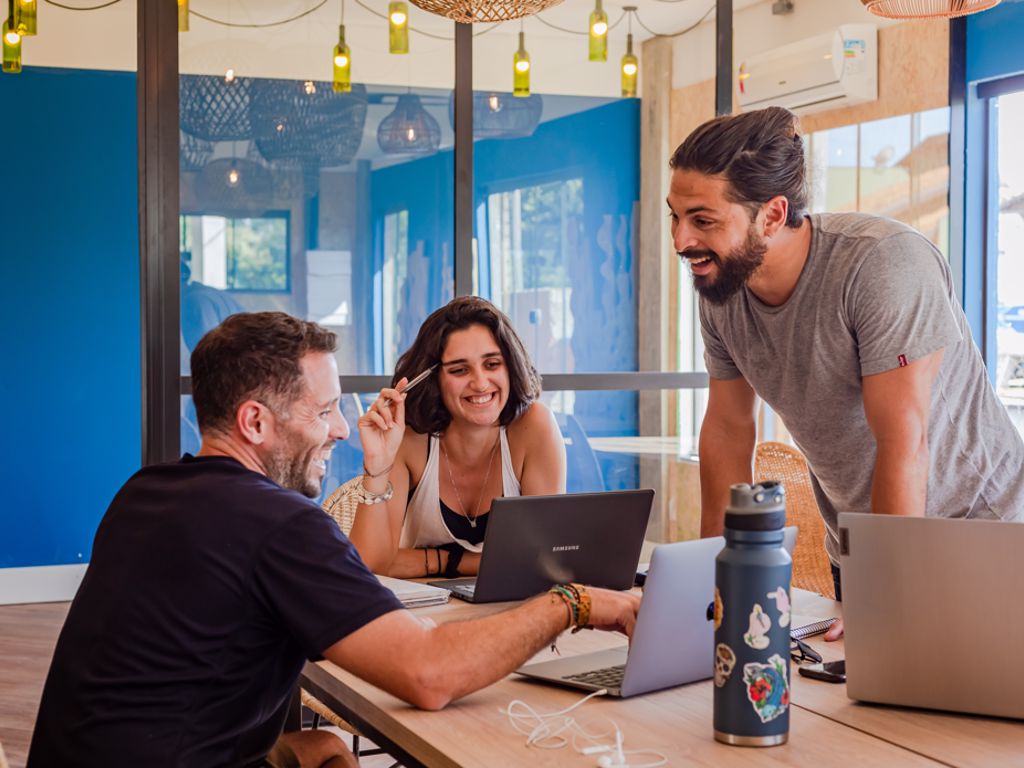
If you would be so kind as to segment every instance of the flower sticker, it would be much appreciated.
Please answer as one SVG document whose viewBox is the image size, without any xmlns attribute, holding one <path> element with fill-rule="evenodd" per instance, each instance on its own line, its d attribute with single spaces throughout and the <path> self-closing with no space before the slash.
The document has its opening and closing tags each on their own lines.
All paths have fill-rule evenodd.
<svg viewBox="0 0 1024 768">
<path fill-rule="evenodd" d="M 788 670 L 787 661 L 775 653 L 769 659 L 767 664 L 759 663 L 748 663 L 743 666 L 743 678 L 747 692 L 747 697 L 762 723 L 770 722 L 784 713 L 788 707 L 790 698 L 788 683 Z"/>
<path fill-rule="evenodd" d="M 749 618 L 749 626 L 748 631 L 743 637 L 745 643 L 750 647 L 759 650 L 763 650 L 769 647 L 770 641 L 767 634 L 771 626 L 771 621 L 768 615 L 764 613 L 760 604 L 755 603 Z"/>
<path fill-rule="evenodd" d="M 714 596 L 714 610 L 713 614 L 714 622 L 714 629 L 718 630 L 722 623 L 724 612 L 724 606 L 719 589 L 716 585 Z"/>
<path fill-rule="evenodd" d="M 787 591 L 780 586 L 774 591 L 767 593 L 767 598 L 775 600 L 776 607 L 780 613 L 778 624 L 782 627 L 788 627 L 790 623 L 791 613 L 791 605 Z"/>
</svg>

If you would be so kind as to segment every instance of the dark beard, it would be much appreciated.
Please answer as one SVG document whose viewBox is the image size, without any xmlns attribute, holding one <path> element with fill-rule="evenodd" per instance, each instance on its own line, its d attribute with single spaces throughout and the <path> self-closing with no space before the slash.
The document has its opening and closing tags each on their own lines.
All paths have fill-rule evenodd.
<svg viewBox="0 0 1024 768">
<path fill-rule="evenodd" d="M 724 260 L 711 251 L 699 252 L 688 252 L 685 256 L 697 256 L 710 255 L 717 266 L 717 275 L 693 276 L 694 287 L 703 298 L 716 305 L 723 304 L 743 287 L 762 264 L 768 247 L 757 235 L 752 224 L 748 229 L 746 241 L 728 254 Z"/>
</svg>

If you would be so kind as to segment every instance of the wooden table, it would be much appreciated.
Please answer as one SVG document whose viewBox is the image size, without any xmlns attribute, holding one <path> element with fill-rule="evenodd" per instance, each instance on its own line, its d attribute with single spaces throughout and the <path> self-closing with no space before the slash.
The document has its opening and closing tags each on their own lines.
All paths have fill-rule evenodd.
<svg viewBox="0 0 1024 768">
<path fill-rule="evenodd" d="M 730 747 L 712 740 L 712 684 L 710 680 L 628 699 L 595 698 L 576 711 L 580 722 L 601 728 L 603 716 L 614 718 L 624 734 L 626 749 L 651 748 L 666 754 L 670 765 L 759 766 L 765 765 L 850 766 L 1024 765 L 1024 724 L 1014 721 L 858 704 L 847 699 L 844 686 L 801 678 L 793 665 L 790 740 L 786 745 L 765 749 Z M 563 708 L 581 698 L 579 692 L 527 681 L 514 675 L 464 698 L 440 712 L 420 712 L 326 661 L 305 666 L 301 684 L 407 766 L 453 767 L 458 766 L 594 766 L 597 758 L 578 754 L 569 746 L 551 751 L 525 746 L 525 737 L 515 731 L 502 711 L 512 699 L 521 699 L 543 713 Z M 624 644 L 622 636 L 600 632 L 565 633 L 558 643 L 563 656 Z M 839 614 L 839 604 L 811 593 L 794 590 L 794 624 Z M 417 611 L 438 621 L 458 620 L 503 609 L 506 605 L 471 606 L 455 600 L 450 605 Z M 827 659 L 842 658 L 842 643 L 824 643 L 820 636 L 808 641 Z M 534 660 L 550 659 L 552 653 L 545 649 Z"/>
</svg>

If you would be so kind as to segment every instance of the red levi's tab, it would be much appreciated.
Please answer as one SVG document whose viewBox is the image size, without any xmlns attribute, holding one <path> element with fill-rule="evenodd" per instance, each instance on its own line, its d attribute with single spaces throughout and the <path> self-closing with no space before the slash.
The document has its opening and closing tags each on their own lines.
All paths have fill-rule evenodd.
<svg viewBox="0 0 1024 768">
<path fill-rule="evenodd" d="M 906 367 L 908 364 L 908 362 L 905 354 L 899 354 L 898 359 L 899 367 Z"/>
</svg>

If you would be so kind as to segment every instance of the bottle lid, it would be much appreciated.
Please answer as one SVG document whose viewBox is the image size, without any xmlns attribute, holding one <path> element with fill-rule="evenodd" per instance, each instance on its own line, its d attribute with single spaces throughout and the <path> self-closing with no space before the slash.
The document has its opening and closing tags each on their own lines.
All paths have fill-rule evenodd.
<svg viewBox="0 0 1024 768">
<path fill-rule="evenodd" d="M 752 486 L 744 483 L 732 485 L 730 489 L 730 502 L 726 509 L 725 520 L 725 527 L 736 530 L 759 531 L 781 530 L 785 524 L 785 489 L 780 481 L 765 481 Z"/>
</svg>

